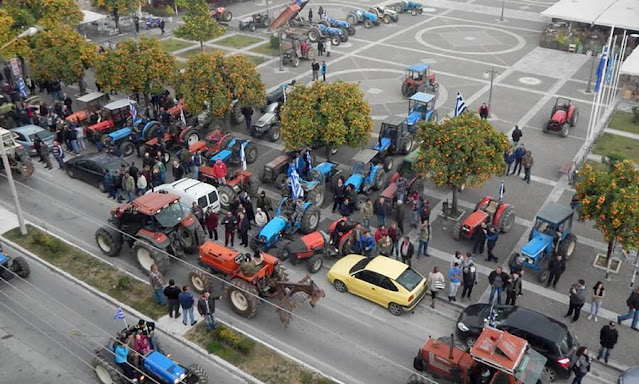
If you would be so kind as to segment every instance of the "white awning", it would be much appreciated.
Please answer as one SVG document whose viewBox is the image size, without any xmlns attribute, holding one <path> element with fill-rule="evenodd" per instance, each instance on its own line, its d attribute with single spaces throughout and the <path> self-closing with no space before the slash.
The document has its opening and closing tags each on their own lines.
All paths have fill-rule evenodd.
<svg viewBox="0 0 639 384">
<path fill-rule="evenodd" d="M 629 55 L 623 63 L 620 69 L 620 73 L 632 76 L 639 76 L 639 49 L 635 48 L 633 52 Z"/>
<path fill-rule="evenodd" d="M 84 17 L 81 23 L 79 24 L 86 24 L 94 22 L 100 20 L 104 19 L 108 16 L 99 13 L 86 10 L 82 10 Z"/>
<path fill-rule="evenodd" d="M 541 15 L 546 17 L 610 27 L 614 27 L 620 29 L 635 30 L 639 30 L 639 1 L 635 0 L 560 0 L 560 1 L 542 12 Z"/>
</svg>

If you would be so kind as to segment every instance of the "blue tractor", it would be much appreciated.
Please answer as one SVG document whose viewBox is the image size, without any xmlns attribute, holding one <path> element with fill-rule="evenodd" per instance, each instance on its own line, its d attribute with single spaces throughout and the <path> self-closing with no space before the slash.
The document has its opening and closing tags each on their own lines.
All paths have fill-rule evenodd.
<svg viewBox="0 0 639 384">
<path fill-rule="evenodd" d="M 250 247 L 255 251 L 259 250 L 266 251 L 275 246 L 281 237 L 285 236 L 289 236 L 298 231 L 308 234 L 316 230 L 320 221 L 321 214 L 319 206 L 315 206 L 311 201 L 300 202 L 296 202 L 291 198 L 287 196 L 282 198 L 277 208 L 275 217 L 270 220 L 251 241 Z"/>
<path fill-rule="evenodd" d="M 341 175 L 341 171 L 336 163 L 328 161 L 319 164 L 303 173 L 299 179 L 305 195 L 305 199 L 310 202 L 319 207 L 323 204 L 325 196 L 325 186 L 327 182 L 334 183 L 337 176 Z M 313 160 L 304 159 L 303 162 L 303 166 L 309 167 Z M 286 184 L 290 189 L 290 178 L 286 180 Z M 297 157 L 296 163 L 300 162 L 300 157 Z M 288 173 L 290 176 L 290 168 Z"/>
<path fill-rule="evenodd" d="M 389 172 L 393 169 L 393 159 L 389 156 L 397 154 L 406 155 L 412 150 L 414 142 L 413 137 L 408 128 L 407 121 L 404 117 L 398 116 L 389 116 L 382 122 L 379 135 L 378 140 L 373 149 L 378 152 L 373 161 L 375 163 L 383 163 L 384 171 Z"/>
<path fill-rule="evenodd" d="M 406 119 L 408 127 L 408 131 L 412 134 L 414 134 L 418 123 L 422 121 L 437 121 L 438 115 L 435 108 L 436 100 L 436 96 L 431 94 L 420 92 L 418 92 L 409 98 L 409 102 L 408 115 Z"/>
<path fill-rule="evenodd" d="M 573 254 L 577 244 L 577 236 L 573 234 L 571 230 L 574 211 L 570 208 L 556 203 L 549 203 L 542 208 L 535 221 L 534 226 L 530 231 L 528 243 L 522 247 L 521 253 L 516 252 L 511 255 L 509 261 L 509 266 L 513 266 L 518 258 L 522 261 L 523 266 L 537 272 L 539 281 L 544 283 L 549 277 L 548 265 L 551 259 L 557 255 L 561 255 L 566 261 L 570 259 Z"/>
<path fill-rule="evenodd" d="M 396 12 L 401 13 L 410 12 L 411 16 L 415 16 L 423 13 L 423 4 L 417 2 L 404 0 L 403 1 L 388 5 L 388 7 L 394 9 Z"/>
<path fill-rule="evenodd" d="M 244 151 L 247 164 L 251 164 L 255 162 L 258 155 L 257 145 L 251 141 L 230 137 L 230 141 L 223 140 L 220 146 L 221 150 L 209 158 L 210 163 L 215 163 L 217 159 L 221 159 L 224 163 L 241 164 L 241 159 L 240 155 L 242 146 L 244 146 Z"/>
<path fill-rule="evenodd" d="M 363 23 L 365 28 L 370 28 L 374 25 L 376 26 L 380 25 L 380 21 L 375 13 L 365 11 L 364 9 L 359 8 L 351 11 L 347 16 L 347 22 L 353 25 L 360 24 L 358 23 Z"/>
<path fill-rule="evenodd" d="M 374 164 L 374 160 L 378 155 L 378 151 L 370 149 L 363 149 L 354 156 L 353 160 L 354 162 L 351 170 L 351 174 L 344 183 L 345 187 L 351 186 L 357 195 L 355 203 L 357 209 L 361 209 L 367 198 L 366 194 L 370 193 L 373 190 L 381 190 L 384 186 L 386 182 L 386 173 L 382 166 Z"/>
<path fill-rule="evenodd" d="M 154 349 L 141 356 L 136 366 L 135 356 L 129 355 L 128 364 L 134 369 L 135 379 L 139 382 L 150 382 L 164 384 L 172 384 L 176 383 L 187 384 L 208 384 L 208 374 L 199 365 L 195 364 L 184 367 L 163 353 L 156 339 L 151 344 Z M 116 338 L 112 338 L 105 347 L 98 348 L 92 361 L 92 366 L 96 374 L 99 383 L 106 384 L 122 384 L 131 382 L 125 376 L 123 370 L 114 362 L 115 347 L 121 340 L 125 340 L 128 330 L 124 329 Z M 148 337 L 153 338 L 152 334 Z"/>
<path fill-rule="evenodd" d="M 323 24 L 329 27 L 340 28 L 345 34 L 350 35 L 355 35 L 356 31 L 355 27 L 350 23 L 346 21 L 340 20 L 330 16 L 318 22 L 318 24 Z"/>
<path fill-rule="evenodd" d="M 3 251 L 3 247 L 0 242 L 0 279 L 5 280 L 9 280 L 13 279 L 16 275 L 22 278 L 26 278 L 30 275 L 30 270 L 29 266 L 27 262 L 22 256 L 18 256 L 14 258 L 12 258 Z"/>
<path fill-rule="evenodd" d="M 333 46 L 338 46 L 341 42 L 345 42 L 349 39 L 347 33 L 344 33 L 342 29 L 338 28 L 329 27 L 322 23 L 318 23 L 312 28 L 308 32 L 308 37 L 309 41 L 314 42 L 319 40 L 323 38 L 328 38 Z"/>
</svg>

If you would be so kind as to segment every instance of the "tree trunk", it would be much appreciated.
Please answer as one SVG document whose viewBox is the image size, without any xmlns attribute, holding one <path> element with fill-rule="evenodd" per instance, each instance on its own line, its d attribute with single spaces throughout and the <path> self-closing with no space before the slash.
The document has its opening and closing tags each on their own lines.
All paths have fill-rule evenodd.
<svg viewBox="0 0 639 384">
<path fill-rule="evenodd" d="M 204 50 L 203 41 L 200 41 L 200 43 L 201 51 L 204 52 Z"/>
<path fill-rule="evenodd" d="M 455 185 L 452 188 L 453 193 L 452 202 L 451 204 L 449 216 L 453 217 L 457 217 L 458 213 L 459 215 L 458 208 L 458 189 Z"/>
<path fill-rule="evenodd" d="M 118 30 L 118 32 L 120 28 L 119 23 L 119 13 L 117 8 L 116 7 L 113 11 L 113 14 L 115 26 Z"/>
<path fill-rule="evenodd" d="M 78 80 L 79 89 L 80 93 L 80 96 L 84 95 L 87 93 L 86 90 L 86 84 L 83 78 L 83 76 L 81 76 Z"/>
<path fill-rule="evenodd" d="M 331 159 L 331 147 L 329 145 L 325 145 L 326 153 L 326 157 L 328 162 L 329 161 L 330 163 Z"/>
<path fill-rule="evenodd" d="M 612 239 L 608 241 L 608 246 L 606 255 L 606 259 L 609 260 L 611 259 L 615 247 L 615 243 L 614 236 Z"/>
</svg>

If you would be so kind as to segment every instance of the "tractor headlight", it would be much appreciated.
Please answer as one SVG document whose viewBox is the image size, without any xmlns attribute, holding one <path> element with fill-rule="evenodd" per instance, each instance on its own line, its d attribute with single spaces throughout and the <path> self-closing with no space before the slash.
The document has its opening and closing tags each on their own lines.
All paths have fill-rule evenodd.
<svg viewBox="0 0 639 384">
<path fill-rule="evenodd" d="M 457 325 L 458 329 L 463 332 L 465 332 L 469 331 L 469 328 L 462 322 L 458 322 Z"/>
</svg>

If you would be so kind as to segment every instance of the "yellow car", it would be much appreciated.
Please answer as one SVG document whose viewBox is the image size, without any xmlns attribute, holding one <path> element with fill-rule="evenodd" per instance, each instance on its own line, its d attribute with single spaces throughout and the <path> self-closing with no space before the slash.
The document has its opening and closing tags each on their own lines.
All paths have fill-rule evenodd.
<svg viewBox="0 0 639 384">
<path fill-rule="evenodd" d="M 405 264 L 385 256 L 379 256 L 372 258 L 352 254 L 344 257 L 335 263 L 326 276 L 338 292 L 349 292 L 367 299 L 388 309 L 393 315 L 398 316 L 405 311 L 411 311 L 422 299 L 426 293 L 426 279 L 420 274 Z"/>
</svg>

